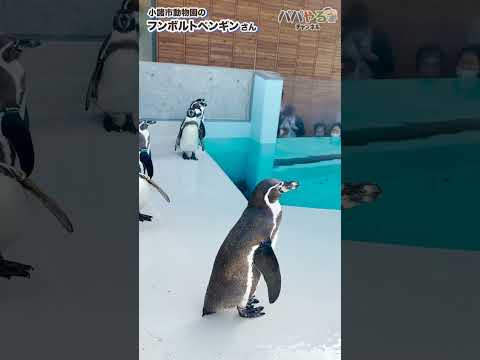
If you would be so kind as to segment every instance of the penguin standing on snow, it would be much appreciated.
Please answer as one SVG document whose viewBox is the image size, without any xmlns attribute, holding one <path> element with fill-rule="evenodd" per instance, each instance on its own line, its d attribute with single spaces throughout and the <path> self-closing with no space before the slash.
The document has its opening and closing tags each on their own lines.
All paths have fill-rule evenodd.
<svg viewBox="0 0 480 360">
<path fill-rule="evenodd" d="M 129 10 L 126 5 L 116 12 L 113 21 L 113 30 L 103 42 L 97 57 L 97 61 L 87 91 L 85 105 L 85 111 L 89 110 L 91 102 L 95 104 L 104 115 L 104 128 L 108 131 L 128 131 L 136 133 L 138 125 L 138 99 L 132 97 L 138 90 L 138 26 L 134 11 Z"/>
<path fill-rule="evenodd" d="M 187 112 L 186 117 L 181 124 L 179 132 L 176 139 L 175 150 L 179 147 L 183 154 L 183 159 L 190 160 L 198 160 L 195 153 L 200 145 L 204 152 L 204 145 L 203 141 L 206 135 L 204 120 L 204 113 L 207 106 L 205 99 L 197 99 L 191 103 Z"/>
<path fill-rule="evenodd" d="M 280 294 L 281 280 L 279 265 L 273 250 L 278 236 L 279 227 L 282 217 L 282 211 L 279 201 L 282 194 L 295 189 L 299 186 L 298 182 L 285 182 L 274 179 L 266 179 L 257 185 L 246 208 L 238 221 L 230 231 L 220 248 L 216 257 L 205 297 L 202 316 L 214 313 L 221 310 L 236 307 L 241 317 L 254 318 L 264 315 L 262 306 L 254 307 L 259 302 L 254 296 L 261 274 L 267 283 L 269 303 L 274 303 Z"/>
<path fill-rule="evenodd" d="M 25 48 L 33 48 L 39 46 L 40 42 L 33 40 L 20 40 L 2 33 L 0 36 L 0 117 L 4 120 L 2 123 L 2 132 L 4 136 L 0 138 L 0 145 L 4 150 L 0 152 L 0 162 L 5 162 L 12 166 L 16 165 L 17 159 L 20 163 L 20 167 L 28 177 L 32 172 L 34 167 L 34 152 L 33 145 L 29 129 L 29 120 L 26 102 L 26 87 L 25 72 L 23 67 L 19 61 L 20 56 Z"/>
</svg>

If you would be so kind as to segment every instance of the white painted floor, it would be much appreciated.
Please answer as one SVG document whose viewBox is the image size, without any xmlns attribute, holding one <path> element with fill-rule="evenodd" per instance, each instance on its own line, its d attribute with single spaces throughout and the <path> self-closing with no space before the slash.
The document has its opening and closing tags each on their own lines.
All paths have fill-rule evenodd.
<svg viewBox="0 0 480 360">
<path fill-rule="evenodd" d="M 140 224 L 140 314 L 140 359 L 190 360 L 243 359 L 255 360 L 286 359 L 340 359 L 340 299 L 341 275 L 340 212 L 291 207 L 284 207 L 284 215 L 276 251 L 282 273 L 282 293 L 275 304 L 268 304 L 265 284 L 262 279 L 257 294 L 267 314 L 260 319 L 243 319 L 234 311 L 201 317 L 204 296 L 215 256 L 220 245 L 247 205 L 243 196 L 207 154 L 201 154 L 199 162 L 187 161 L 173 153 L 174 136 L 161 137 L 152 126 L 152 150 L 156 173 L 154 178 L 169 194 L 172 200 L 169 205 L 158 195 L 146 213 L 154 216 L 154 222 Z"/>
</svg>

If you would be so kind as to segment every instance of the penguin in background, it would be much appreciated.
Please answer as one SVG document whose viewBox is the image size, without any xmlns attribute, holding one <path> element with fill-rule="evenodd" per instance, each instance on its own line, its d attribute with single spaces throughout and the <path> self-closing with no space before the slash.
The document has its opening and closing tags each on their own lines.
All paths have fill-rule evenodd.
<svg viewBox="0 0 480 360">
<path fill-rule="evenodd" d="M 200 145 L 204 152 L 204 145 L 203 141 L 206 135 L 204 120 L 204 113 L 207 106 L 205 99 L 201 98 L 193 101 L 190 105 L 187 111 L 186 117 L 180 126 L 179 132 L 177 136 L 175 147 L 176 152 L 178 147 L 182 152 L 183 159 L 188 160 L 198 160 L 195 153 Z"/>
<path fill-rule="evenodd" d="M 170 203 L 170 198 L 162 188 L 152 180 L 154 169 L 151 155 L 150 138 L 150 134 L 148 129 L 149 125 L 154 124 L 156 121 L 142 121 L 139 126 L 139 211 L 139 222 L 147 221 L 151 221 L 153 216 L 142 213 L 141 210 L 145 207 L 149 200 L 153 191 L 158 191 L 167 202 Z"/>
<path fill-rule="evenodd" d="M 383 192 L 381 188 L 378 184 L 367 182 L 360 183 L 346 183 L 342 184 L 341 200 L 342 202 L 342 210 L 353 208 L 363 204 L 375 202 L 382 193 Z"/>
<path fill-rule="evenodd" d="M 154 124 L 154 121 L 141 121 L 139 125 L 139 153 L 140 159 L 142 166 L 142 172 L 152 179 L 154 173 L 151 153 L 149 125 Z"/>
<path fill-rule="evenodd" d="M 18 39 L 4 34 L 0 34 L 0 117 L 2 120 L 2 137 L 0 137 L 0 156 L 0 161 L 8 164 L 11 166 L 16 166 L 18 161 L 23 172 L 28 176 L 33 172 L 34 166 L 34 149 L 29 127 L 29 120 L 26 97 L 27 92 L 25 71 L 19 60 L 25 48 L 36 48 L 42 44 L 38 41 L 29 39 Z"/>
<path fill-rule="evenodd" d="M 114 16 L 112 32 L 108 35 L 102 44 L 98 54 L 95 68 L 91 76 L 85 99 L 85 111 L 89 110 L 92 103 L 104 114 L 103 124 L 106 131 L 128 131 L 137 134 L 138 128 L 138 99 L 132 99 L 131 95 L 138 92 L 138 54 L 139 50 L 138 39 L 138 22 L 135 16 L 135 11 L 130 10 L 130 2 L 126 1 Z"/>
<path fill-rule="evenodd" d="M 250 199 L 246 208 L 238 221 L 230 231 L 221 246 L 216 256 L 205 297 L 202 316 L 208 315 L 222 310 L 236 307 L 240 317 L 251 318 L 256 318 L 264 315 L 263 306 L 254 307 L 260 302 L 255 297 L 255 291 L 261 276 L 265 279 L 268 290 L 269 302 L 274 303 L 280 294 L 281 284 L 281 276 L 278 262 L 274 250 L 282 217 L 282 210 L 279 201 L 282 194 L 296 189 L 300 186 L 297 181 L 286 182 L 275 179 L 267 179 L 260 182 L 256 187 Z"/>
<path fill-rule="evenodd" d="M 25 193 L 30 193 L 35 198 L 55 216 L 68 233 L 73 233 L 73 226 L 70 220 L 63 210 L 59 207 L 55 201 L 51 198 L 30 179 L 26 175 L 23 171 L 12 166 L 2 160 L 0 163 L 0 197 L 2 200 L 0 203 L 0 212 L 2 215 L 0 222 L 1 235 L 0 236 L 0 276 L 9 279 L 12 277 L 30 277 L 30 273 L 33 269 L 32 266 L 8 260 L 3 257 L 2 252 L 8 249 L 10 245 L 19 239 L 21 230 L 25 225 L 25 221 L 28 220 L 32 197 L 27 197 Z M 11 125 L 7 125 L 10 120 L 4 116 L 1 120 L 2 135 L 5 136 L 5 131 L 3 131 Z M 0 149 L 0 155 L 5 148 L 3 145 Z"/>
</svg>

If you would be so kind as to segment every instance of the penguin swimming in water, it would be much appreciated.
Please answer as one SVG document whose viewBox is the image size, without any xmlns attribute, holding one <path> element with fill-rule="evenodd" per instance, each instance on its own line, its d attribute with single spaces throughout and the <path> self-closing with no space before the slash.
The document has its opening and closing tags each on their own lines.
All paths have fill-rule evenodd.
<svg viewBox="0 0 480 360">
<path fill-rule="evenodd" d="M 204 120 L 204 113 L 207 106 L 205 99 L 198 99 L 193 101 L 190 105 L 185 118 L 180 127 L 180 129 L 176 139 L 175 150 L 179 147 L 183 154 L 183 159 L 190 160 L 188 159 L 198 160 L 195 154 L 200 144 L 203 151 L 204 151 L 204 146 L 203 141 L 206 135 Z"/>
<path fill-rule="evenodd" d="M 1 228 L 0 245 L 0 276 L 9 279 L 14 276 L 21 277 L 30 277 L 30 272 L 34 267 L 16 262 L 9 261 L 4 258 L 1 252 L 7 249 L 9 245 L 18 239 L 21 228 L 25 226 L 25 220 L 29 217 L 28 209 L 31 205 L 29 199 L 25 193 L 28 192 L 40 201 L 58 220 L 61 224 L 69 233 L 73 232 L 73 225 L 63 210 L 31 180 L 29 179 L 23 171 L 14 167 L 3 161 L 0 161 L 0 192 L 2 200 L 0 203 L 0 212 L 2 216 L 0 230 Z M 3 116 L 1 120 L 2 135 L 6 135 L 4 130 L 11 126 L 7 124 L 13 119 L 7 116 Z M 0 143 L 0 154 L 5 148 Z"/>
<path fill-rule="evenodd" d="M 34 152 L 33 145 L 29 129 L 29 119 L 26 101 L 26 89 L 25 71 L 19 60 L 24 48 L 33 48 L 42 44 L 38 41 L 26 39 L 20 40 L 10 36 L 3 34 L 0 37 L 0 117 L 4 119 L 3 123 L 2 133 L 3 137 L 0 138 L 0 147 L 4 148 L 0 153 L 0 162 L 4 162 L 12 166 L 16 165 L 17 160 L 19 160 L 21 169 L 28 177 L 34 169 Z"/>
<path fill-rule="evenodd" d="M 257 185 L 250 199 L 247 207 L 238 221 L 230 231 L 220 248 L 216 257 L 205 297 L 202 316 L 214 313 L 221 310 L 236 307 L 241 317 L 254 318 L 264 315 L 262 306 L 254 307 L 259 302 L 254 296 L 261 274 L 267 283 L 269 302 L 274 303 L 279 296 L 281 285 L 281 277 L 278 263 L 273 250 L 278 236 L 278 231 L 282 216 L 282 211 L 279 200 L 283 193 L 296 189 L 299 185 L 297 181 L 285 182 L 274 179 L 265 179 Z"/>
<path fill-rule="evenodd" d="M 346 183 L 342 184 L 342 210 L 356 207 L 362 204 L 369 203 L 376 201 L 383 191 L 378 184 L 365 182 L 363 183 L 358 183 L 354 184 L 350 183 Z"/>
<path fill-rule="evenodd" d="M 128 131 L 136 133 L 138 126 L 138 99 L 133 99 L 131 95 L 138 91 L 138 26 L 134 11 L 129 10 L 127 5 L 122 5 L 122 8 L 117 11 L 113 20 L 113 30 L 103 42 L 98 54 L 95 68 L 91 77 L 86 96 L 85 105 L 85 110 L 88 111 L 92 102 L 104 113 L 104 128 L 108 131 Z"/>
</svg>

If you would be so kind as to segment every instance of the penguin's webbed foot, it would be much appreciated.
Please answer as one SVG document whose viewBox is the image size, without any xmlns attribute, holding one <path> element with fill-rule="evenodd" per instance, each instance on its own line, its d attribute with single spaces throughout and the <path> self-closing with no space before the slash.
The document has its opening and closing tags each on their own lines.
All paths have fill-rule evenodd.
<svg viewBox="0 0 480 360">
<path fill-rule="evenodd" d="M 182 156 L 183 158 L 183 159 L 187 160 L 190 158 L 188 156 L 184 151 Z"/>
<path fill-rule="evenodd" d="M 247 304 L 247 308 L 249 307 L 253 307 L 254 304 L 258 304 L 260 301 L 257 299 L 256 299 L 254 295 L 248 300 Z"/>
<path fill-rule="evenodd" d="M 29 278 L 31 277 L 30 272 L 34 270 L 32 266 L 19 263 L 6 260 L 0 260 L 0 277 L 3 277 L 9 279 L 12 277 L 20 277 Z"/>
<path fill-rule="evenodd" d="M 152 216 L 140 213 L 139 214 L 139 221 L 141 222 L 146 221 L 150 221 L 148 222 L 152 221 Z"/>
<path fill-rule="evenodd" d="M 262 306 L 254 307 L 254 304 L 258 304 L 260 302 L 256 298 L 252 297 L 248 300 L 246 307 L 245 308 L 238 306 L 237 307 L 238 312 L 240 317 L 249 318 L 256 318 L 265 315 L 263 311 L 264 307 Z"/>
<path fill-rule="evenodd" d="M 191 157 L 189 158 L 192 160 L 198 160 L 198 159 L 195 154 L 196 153 L 192 153 Z"/>
</svg>

